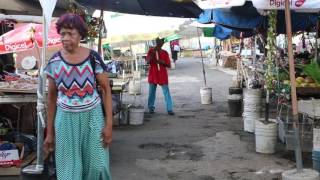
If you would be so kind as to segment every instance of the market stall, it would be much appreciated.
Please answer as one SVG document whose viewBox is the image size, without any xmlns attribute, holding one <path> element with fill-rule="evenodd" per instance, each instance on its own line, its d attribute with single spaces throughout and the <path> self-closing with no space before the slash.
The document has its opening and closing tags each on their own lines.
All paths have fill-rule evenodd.
<svg viewBox="0 0 320 180">
<path fill-rule="evenodd" d="M 318 46 L 317 42 L 319 29 L 318 22 L 318 14 L 307 14 L 290 12 L 290 8 L 300 12 L 319 12 L 318 1 L 311 2 L 299 1 L 290 4 L 288 0 L 278 5 L 264 2 L 256 0 L 252 0 L 253 5 L 247 1 L 237 7 L 229 7 L 233 4 L 223 4 L 224 8 L 229 8 L 228 10 L 213 10 L 209 13 L 213 22 L 223 25 L 228 28 L 244 28 L 245 25 L 249 30 L 253 28 L 241 22 L 248 22 L 248 18 L 255 18 L 250 21 L 250 25 L 254 25 L 253 27 L 258 28 L 253 22 L 258 22 L 268 16 L 268 26 L 262 26 L 262 27 L 269 30 L 264 33 L 268 35 L 264 45 L 267 50 L 267 55 L 262 67 L 264 75 L 262 80 L 266 90 L 266 102 L 265 119 L 264 124 L 265 128 L 270 125 L 268 108 L 269 106 L 269 97 L 277 93 L 280 109 L 284 100 L 282 99 L 287 99 L 286 104 L 288 108 L 287 114 L 286 123 L 286 128 L 290 127 L 290 130 L 285 131 L 291 133 L 286 142 L 292 143 L 292 149 L 294 149 L 296 154 L 297 170 L 290 171 L 283 173 L 283 177 L 288 178 L 293 176 L 310 172 L 302 168 L 301 148 L 300 144 L 304 144 L 304 141 L 300 143 L 300 138 L 304 139 L 305 132 L 310 130 L 315 126 L 314 122 L 316 117 L 314 113 L 317 109 L 317 101 L 314 100 L 298 101 L 300 106 L 298 106 L 297 100 L 310 97 L 317 98 L 319 91 L 318 87 L 319 85 L 318 76 L 319 72 L 318 55 Z M 310 30 L 315 27 L 313 31 L 317 32 L 314 51 L 309 53 L 314 53 L 315 58 L 307 63 L 299 63 L 298 57 L 294 57 L 292 41 L 292 32 Z M 283 55 L 277 56 L 277 48 L 275 44 L 276 33 L 287 33 L 287 42 L 286 47 L 289 49 L 284 49 L 284 52 L 288 52 L 286 56 Z M 310 122 L 304 118 L 313 111 L 313 118 Z M 253 69 L 255 74 L 259 74 L 256 68 L 247 68 L 248 71 Z M 256 132 L 256 149 L 259 142 L 257 135 L 261 133 Z M 256 13 L 256 16 L 245 17 L 251 13 Z M 311 125 L 310 129 L 304 128 L 307 123 Z M 282 87 L 280 78 L 282 80 L 282 84 L 286 84 L 287 89 Z M 310 173 L 315 177 L 320 176 L 316 173 Z M 313 142 L 318 142 L 314 139 L 318 135 L 313 135 Z M 280 66 L 282 62 L 286 62 L 286 66 Z M 302 108 L 308 104 L 309 110 Z M 302 116 L 302 118 L 297 117 L 299 112 Z M 300 66 L 302 72 L 297 71 Z M 304 22 L 299 24 L 299 19 Z M 314 149 L 313 156 L 317 153 Z M 242 12 L 242 19 L 239 18 Z M 213 8 L 218 8 L 213 4 Z M 242 75 L 249 74 L 244 72 Z M 283 61 L 279 60 L 283 57 Z M 246 10 L 243 8 L 249 8 Z M 281 11 L 273 10 L 276 9 Z"/>
</svg>

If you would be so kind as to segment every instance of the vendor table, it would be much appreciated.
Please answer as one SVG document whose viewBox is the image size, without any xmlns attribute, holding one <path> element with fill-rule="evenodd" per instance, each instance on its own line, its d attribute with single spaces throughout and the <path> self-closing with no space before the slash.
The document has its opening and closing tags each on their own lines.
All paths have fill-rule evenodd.
<svg viewBox="0 0 320 180">
<path fill-rule="evenodd" d="M 10 88 L 0 88 L 0 104 L 19 104 L 24 105 L 30 103 L 36 103 L 37 101 L 36 89 L 28 90 L 21 90 Z M 115 106 L 114 109 L 113 113 L 115 114 L 119 113 L 119 121 L 120 119 L 120 113 L 122 105 L 122 96 L 125 89 L 129 82 L 129 79 L 110 78 L 111 81 L 112 79 L 113 84 L 112 89 L 112 93 L 116 99 L 112 99 L 119 103 L 119 106 Z M 18 125 L 17 129 L 19 129 L 19 122 L 20 120 L 18 118 Z"/>
</svg>

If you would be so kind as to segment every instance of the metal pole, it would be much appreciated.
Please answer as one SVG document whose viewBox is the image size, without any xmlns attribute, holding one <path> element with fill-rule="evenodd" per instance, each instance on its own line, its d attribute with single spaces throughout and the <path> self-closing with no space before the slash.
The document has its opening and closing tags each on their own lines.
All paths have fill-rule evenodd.
<svg viewBox="0 0 320 180">
<path fill-rule="evenodd" d="M 252 52 L 253 50 L 252 54 L 253 58 L 252 56 L 252 64 L 255 64 L 256 60 L 256 35 L 254 35 L 253 37 L 252 48 Z"/>
<path fill-rule="evenodd" d="M 43 173 L 44 167 L 43 145 L 44 138 L 45 118 L 44 113 L 45 115 L 45 104 L 44 106 L 45 98 L 45 94 L 46 80 L 44 72 L 44 67 L 46 55 L 46 49 L 48 32 L 46 26 L 47 28 L 47 23 L 45 18 L 43 14 L 43 44 L 41 57 L 40 64 L 38 79 L 37 100 L 37 154 L 36 165 L 32 165 L 28 166 L 22 170 L 23 173 L 30 174 L 39 175 Z M 35 42 L 36 44 L 36 48 L 39 48 L 37 44 L 37 42 Z"/>
<path fill-rule="evenodd" d="M 204 65 L 204 61 L 203 57 L 201 44 L 200 37 L 199 28 L 197 28 L 197 32 L 199 45 L 201 58 L 202 62 L 202 67 L 203 71 L 204 83 L 206 87 L 207 85 L 206 78 L 206 74 Z"/>
<path fill-rule="evenodd" d="M 99 31 L 98 46 L 98 52 L 100 56 L 104 59 L 103 57 L 102 44 L 102 35 L 103 21 L 103 17 L 104 11 L 102 10 L 100 10 L 100 20 L 99 24 L 100 22 L 99 26 L 100 24 Z"/>
<path fill-rule="evenodd" d="M 319 29 L 319 20 L 317 20 L 316 27 L 316 32 L 315 47 L 315 62 L 319 63 L 318 56 L 319 56 L 318 53 L 318 43 Z"/>
<path fill-rule="evenodd" d="M 291 91 L 292 110 L 293 116 L 293 124 L 295 132 L 295 140 L 296 144 L 295 148 L 296 164 L 298 173 L 299 172 L 301 172 L 303 168 L 302 161 L 301 149 L 300 138 L 299 128 L 298 115 L 298 108 L 296 91 L 295 70 L 294 57 L 293 57 L 292 36 L 291 21 L 290 6 L 289 8 L 290 3 L 289 0 L 286 0 L 285 7 L 286 28 L 287 32 L 288 40 L 288 47 L 289 67 L 290 71 Z"/>
</svg>

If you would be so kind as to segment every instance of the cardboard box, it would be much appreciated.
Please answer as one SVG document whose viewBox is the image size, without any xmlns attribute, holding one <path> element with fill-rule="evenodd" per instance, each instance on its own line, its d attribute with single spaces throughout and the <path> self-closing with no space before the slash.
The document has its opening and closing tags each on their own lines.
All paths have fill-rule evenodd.
<svg viewBox="0 0 320 180">
<path fill-rule="evenodd" d="M 24 145 L 21 143 L 14 143 L 17 147 L 18 149 L 11 150 L 7 150 L 1 151 L 0 149 L 0 167 L 2 168 L 11 167 L 13 166 L 20 167 L 24 154 Z M 0 144 L 2 144 L 1 142 Z"/>
<path fill-rule="evenodd" d="M 23 163 L 24 151 L 24 144 L 22 143 L 13 143 L 17 146 L 18 150 L 0 151 L 0 154 L 2 154 L 2 157 L 0 157 L 0 176 L 18 176 L 20 175 L 21 167 Z M 6 142 L 0 142 L 0 144 L 4 143 L 8 143 Z M 18 159 L 17 157 L 18 155 Z"/>
</svg>

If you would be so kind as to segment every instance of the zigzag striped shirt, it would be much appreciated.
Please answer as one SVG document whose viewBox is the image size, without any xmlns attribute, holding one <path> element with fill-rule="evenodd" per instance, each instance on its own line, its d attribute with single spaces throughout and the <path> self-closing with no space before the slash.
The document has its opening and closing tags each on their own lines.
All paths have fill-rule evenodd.
<svg viewBox="0 0 320 180">
<path fill-rule="evenodd" d="M 100 64 L 101 58 L 96 51 L 91 51 L 89 56 L 82 62 L 77 64 L 71 64 L 64 60 L 60 52 L 57 52 L 49 61 L 45 69 L 45 73 L 47 74 L 48 78 L 52 78 L 55 82 L 58 91 L 57 104 L 61 108 L 66 111 L 75 112 L 81 112 L 86 111 L 92 109 L 102 102 L 96 88 L 96 82 L 92 66 L 91 68 L 90 58 L 94 57 L 96 63 L 95 72 L 96 74 L 105 72 Z M 97 59 L 100 58 L 100 60 Z"/>
</svg>

